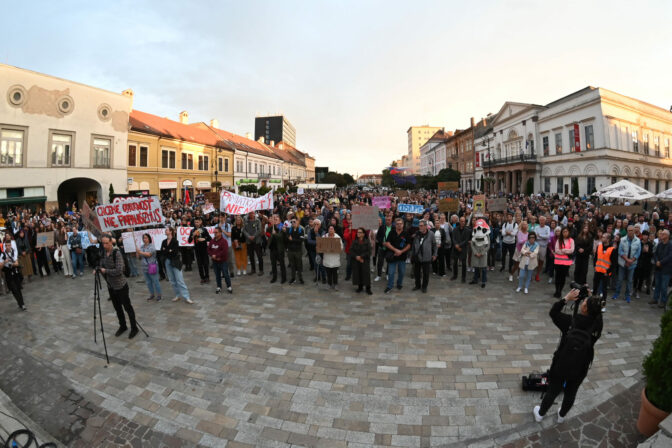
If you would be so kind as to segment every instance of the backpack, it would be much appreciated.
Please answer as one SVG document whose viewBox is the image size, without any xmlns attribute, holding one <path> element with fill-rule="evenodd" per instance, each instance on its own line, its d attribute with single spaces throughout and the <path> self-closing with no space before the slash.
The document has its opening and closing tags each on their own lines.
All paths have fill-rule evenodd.
<svg viewBox="0 0 672 448">
<path fill-rule="evenodd" d="M 122 255 L 121 261 L 122 259 L 123 269 L 123 274 L 126 278 L 130 277 L 130 269 L 129 265 L 125 261 Z M 114 249 L 113 252 L 113 259 L 116 266 L 116 258 L 118 253 L 120 252 L 119 249 Z"/>
<path fill-rule="evenodd" d="M 557 370 L 565 380 L 575 380 L 582 379 L 592 362 L 594 353 L 593 348 L 591 331 L 577 328 L 574 327 L 574 321 L 572 325 L 565 336 L 563 341 L 557 351 L 555 362 Z"/>
</svg>

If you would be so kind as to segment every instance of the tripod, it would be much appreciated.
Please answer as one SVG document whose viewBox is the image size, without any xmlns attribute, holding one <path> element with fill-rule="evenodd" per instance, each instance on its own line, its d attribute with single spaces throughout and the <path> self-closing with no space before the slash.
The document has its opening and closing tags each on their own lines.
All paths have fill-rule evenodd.
<svg viewBox="0 0 672 448">
<path fill-rule="evenodd" d="M 100 317 L 100 329 L 103 341 L 104 348 L 107 365 L 110 363 L 107 349 L 103 325 L 102 312 L 100 301 L 100 289 L 101 285 L 100 274 L 98 270 L 96 270 L 94 284 L 94 308 L 93 312 L 94 326 L 94 343 L 98 344 L 97 343 L 96 332 L 96 322 L 97 318 L 96 309 L 97 308 L 99 319 Z"/>
</svg>

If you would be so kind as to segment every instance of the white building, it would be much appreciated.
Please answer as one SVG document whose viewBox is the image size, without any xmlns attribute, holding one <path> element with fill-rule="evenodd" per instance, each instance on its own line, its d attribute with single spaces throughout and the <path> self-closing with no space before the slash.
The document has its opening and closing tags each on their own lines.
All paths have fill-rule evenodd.
<svg viewBox="0 0 672 448">
<path fill-rule="evenodd" d="M 132 106 L 132 92 L 120 94 L 11 66 L 0 64 L 0 176 L 0 208 L 26 205 L 31 207 L 62 208 L 76 201 L 79 207 L 85 201 L 107 203 L 110 184 L 116 192 L 125 192 L 127 183 L 126 158 L 129 116 Z"/>
<path fill-rule="evenodd" d="M 436 176 L 442 169 L 447 168 L 447 147 L 446 143 L 453 134 L 451 131 L 445 132 L 442 128 L 441 130 L 436 131 L 432 137 L 420 147 L 420 174 Z"/>
</svg>

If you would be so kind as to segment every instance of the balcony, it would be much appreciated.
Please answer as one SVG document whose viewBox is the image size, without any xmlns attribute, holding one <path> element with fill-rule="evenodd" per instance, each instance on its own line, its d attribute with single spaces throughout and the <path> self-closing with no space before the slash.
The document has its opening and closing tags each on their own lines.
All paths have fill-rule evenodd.
<svg viewBox="0 0 672 448">
<path fill-rule="evenodd" d="M 513 156 L 497 158 L 494 157 L 490 160 L 483 161 L 483 167 L 490 167 L 510 164 L 521 163 L 536 163 L 537 159 L 537 155 L 533 153 L 534 154 L 521 154 L 517 156 Z"/>
<path fill-rule="evenodd" d="M 271 174 L 269 173 L 258 173 L 258 178 L 261 179 L 269 179 L 271 178 Z"/>
</svg>

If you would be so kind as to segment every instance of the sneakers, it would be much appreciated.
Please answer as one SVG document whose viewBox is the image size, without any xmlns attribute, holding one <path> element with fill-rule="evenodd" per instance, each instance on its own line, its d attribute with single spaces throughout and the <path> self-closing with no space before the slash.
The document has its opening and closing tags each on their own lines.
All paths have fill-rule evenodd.
<svg viewBox="0 0 672 448">
<path fill-rule="evenodd" d="M 553 279 L 552 277 L 548 279 L 548 284 L 552 284 L 553 283 Z"/>
<path fill-rule="evenodd" d="M 227 290 L 229 294 L 232 294 L 233 292 L 232 287 L 227 287 Z"/>
<path fill-rule="evenodd" d="M 191 304 L 195 303 L 189 298 L 186 298 L 185 301 L 187 304 Z"/>
<path fill-rule="evenodd" d="M 221 292 L 221 288 L 219 287 L 217 287 L 215 293 L 218 294 Z"/>
<path fill-rule="evenodd" d="M 156 302 L 160 302 L 162 299 L 162 297 L 161 296 L 157 296 L 156 298 Z"/>
<path fill-rule="evenodd" d="M 181 300 L 182 299 L 178 296 L 177 296 L 173 299 L 172 300 L 173 302 L 177 302 Z"/>
<path fill-rule="evenodd" d="M 540 406 L 535 406 L 533 410 L 533 412 L 534 418 L 537 423 L 539 423 L 543 420 L 543 416 L 542 416 L 539 414 Z"/>
<path fill-rule="evenodd" d="M 27 311 L 27 307 L 25 305 L 21 305 L 20 308 L 22 311 Z"/>
<path fill-rule="evenodd" d="M 155 297 L 153 296 L 155 295 L 152 295 L 145 300 L 149 301 L 153 301 Z"/>
<path fill-rule="evenodd" d="M 557 418 L 557 423 L 561 424 L 562 423 L 564 422 L 565 418 L 560 415 L 560 409 L 558 409 Z"/>
<path fill-rule="evenodd" d="M 376 276 L 374 279 L 374 282 L 377 282 L 381 280 L 380 276 Z"/>
<path fill-rule="evenodd" d="M 384 291 L 385 294 L 387 294 L 392 291 L 392 288 L 386 287 Z"/>
<path fill-rule="evenodd" d="M 524 294 L 528 294 L 528 288 L 525 288 L 524 290 Z"/>
<path fill-rule="evenodd" d="M 630 297 L 626 297 L 626 299 L 625 297 L 626 303 L 630 303 L 631 302 L 631 298 Z"/>
<path fill-rule="evenodd" d="M 513 280 L 513 275 L 509 275 L 509 281 L 512 282 Z"/>
<path fill-rule="evenodd" d="M 129 334 L 129 339 L 133 339 L 138 333 L 138 329 L 136 328 L 132 328 Z"/>
<path fill-rule="evenodd" d="M 516 288 L 515 292 L 519 293 L 521 290 L 521 288 L 519 287 L 517 288 Z"/>
<path fill-rule="evenodd" d="M 236 275 L 240 276 L 241 275 L 241 271 L 239 270 L 237 270 L 236 273 Z"/>
</svg>

